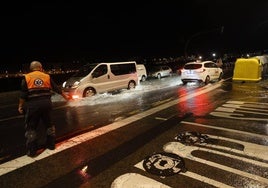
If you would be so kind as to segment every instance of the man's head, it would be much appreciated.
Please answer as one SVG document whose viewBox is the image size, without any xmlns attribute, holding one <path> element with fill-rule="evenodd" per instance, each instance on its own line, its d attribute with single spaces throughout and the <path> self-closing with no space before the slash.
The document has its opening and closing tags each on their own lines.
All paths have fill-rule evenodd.
<svg viewBox="0 0 268 188">
<path fill-rule="evenodd" d="M 42 71 L 43 69 L 42 68 L 42 64 L 38 61 L 32 61 L 30 65 L 30 70 L 33 71 Z"/>
</svg>

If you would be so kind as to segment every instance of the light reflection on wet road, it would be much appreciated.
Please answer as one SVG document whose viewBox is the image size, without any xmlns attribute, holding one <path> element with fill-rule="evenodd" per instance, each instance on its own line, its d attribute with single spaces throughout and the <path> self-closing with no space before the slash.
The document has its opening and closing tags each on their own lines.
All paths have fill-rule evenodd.
<svg viewBox="0 0 268 188">
<path fill-rule="evenodd" d="M 64 184 L 72 186 L 97 187 L 101 185 L 119 187 L 124 187 L 125 185 L 134 186 L 130 181 L 143 180 L 141 186 L 151 185 L 169 187 L 175 187 L 179 185 L 183 187 L 223 187 L 241 187 L 252 186 L 264 187 L 268 185 L 266 172 L 268 161 L 267 156 L 267 129 L 266 120 L 260 120 L 254 119 L 250 121 L 244 119 L 250 117 L 259 118 L 265 118 L 267 114 L 260 114 L 266 111 L 267 94 L 264 81 L 256 84 L 248 83 L 234 83 L 228 81 L 221 83 L 221 87 L 206 93 L 180 101 L 174 106 L 162 111 L 155 117 L 155 121 L 164 122 L 158 125 L 165 126 L 169 125 L 164 134 L 160 134 L 139 147 L 139 152 L 132 151 L 128 156 L 119 153 L 125 150 L 126 146 L 116 151 L 118 160 L 112 161 L 117 163 L 110 168 L 103 166 L 104 159 L 111 159 L 106 155 L 89 162 L 88 166 L 83 166 L 84 179 L 78 177 L 77 171 L 73 172 L 46 186 L 52 187 Z M 57 134 L 62 136 L 77 129 L 94 129 L 101 126 L 136 114 L 186 96 L 194 95 L 206 87 L 213 87 L 213 83 L 205 87 L 194 84 L 183 86 L 179 84 L 179 77 L 160 80 L 153 80 L 142 85 L 135 91 L 124 91 L 112 94 L 102 94 L 89 99 L 84 99 L 73 103 L 69 102 L 63 106 L 57 104 L 54 115 L 60 119 L 54 119 L 60 130 Z M 185 163 L 186 172 L 175 171 L 174 175 L 168 176 L 157 176 L 144 168 L 143 160 L 160 151 L 160 153 L 154 163 L 150 164 L 156 170 L 161 167 L 160 173 L 170 172 L 170 169 L 177 169 L 176 160 L 170 156 L 166 156 L 161 152 L 172 153 L 182 157 Z M 174 135 L 185 132 L 200 133 L 210 139 L 201 142 L 197 137 L 192 145 L 182 144 L 174 141 Z M 183 114 L 192 112 L 192 116 L 181 122 L 171 114 Z M 136 145 L 142 137 L 133 138 L 132 148 Z M 62 103 L 60 98 L 54 97 L 54 103 Z M 63 122 L 62 117 L 68 118 L 65 125 L 58 125 Z M 130 131 L 135 132 L 138 127 L 132 127 Z M 242 119 L 232 118 L 243 114 Z M 104 171 L 93 171 L 97 168 Z M 151 132 L 157 131 L 153 127 Z M 112 150 L 109 155 L 114 155 Z M 166 84 L 169 80 L 172 84 Z M 156 87 L 153 83 L 158 83 Z"/>
</svg>

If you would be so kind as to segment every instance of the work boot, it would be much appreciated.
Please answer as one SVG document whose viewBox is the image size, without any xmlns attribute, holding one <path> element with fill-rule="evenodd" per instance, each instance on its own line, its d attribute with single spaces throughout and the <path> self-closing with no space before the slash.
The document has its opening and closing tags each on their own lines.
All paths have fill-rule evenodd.
<svg viewBox="0 0 268 188">
<path fill-rule="evenodd" d="M 27 156 L 31 157 L 35 157 L 37 153 L 37 144 L 34 142 L 27 144 Z"/>
<path fill-rule="evenodd" d="M 27 151 L 27 156 L 31 157 L 35 157 L 37 153 L 37 151 L 35 150 L 31 150 L 31 149 Z"/>
<path fill-rule="evenodd" d="M 48 149 L 53 150 L 55 149 L 55 137 L 53 136 L 47 136 L 47 142 L 46 140 L 47 147 Z"/>
</svg>

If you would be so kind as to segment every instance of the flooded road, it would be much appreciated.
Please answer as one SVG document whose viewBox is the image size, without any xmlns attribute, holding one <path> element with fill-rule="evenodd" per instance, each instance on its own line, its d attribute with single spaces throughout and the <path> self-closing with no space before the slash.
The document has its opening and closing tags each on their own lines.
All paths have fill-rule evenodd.
<svg viewBox="0 0 268 188">
<path fill-rule="evenodd" d="M 268 143 L 267 118 L 266 113 L 268 109 L 267 102 L 267 81 L 256 83 L 232 83 L 229 79 L 205 85 L 193 83 L 182 86 L 178 76 L 157 80 L 149 80 L 143 83 L 134 90 L 124 90 L 119 92 L 102 94 L 90 98 L 65 103 L 58 95 L 53 96 L 54 108 L 53 115 L 57 130 L 57 137 L 59 144 L 54 155 L 41 160 L 43 153 L 37 160 L 53 164 L 52 177 L 43 182 L 41 187 L 57 187 L 62 185 L 72 187 L 208 187 L 266 187 L 268 183 L 267 169 L 268 165 Z M 12 130 L 12 122 L 20 122 L 22 117 L 10 116 L 8 121 L 1 120 L 1 128 L 6 128 L 6 122 L 10 124 L 8 131 Z M 33 170 L 45 177 L 50 176 L 46 172 L 46 167 L 41 166 Z M 1 133 L 3 143 L 13 140 Z M 0 183 L 2 177 L 6 179 L 11 178 L 12 174 L 0 176 Z M 33 185 L 40 184 L 41 179 L 37 177 Z M 20 180 L 21 185 L 27 185 L 24 181 Z M 21 170 L 27 172 L 27 166 Z M 34 162 L 30 167 L 40 163 Z M 16 141 L 13 145 L 19 147 Z M 23 177 L 28 177 L 23 172 Z"/>
</svg>

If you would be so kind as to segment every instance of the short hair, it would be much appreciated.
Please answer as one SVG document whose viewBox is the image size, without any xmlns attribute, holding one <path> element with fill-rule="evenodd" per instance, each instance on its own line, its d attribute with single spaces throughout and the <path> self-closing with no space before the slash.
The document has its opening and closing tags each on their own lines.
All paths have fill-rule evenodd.
<svg viewBox="0 0 268 188">
<path fill-rule="evenodd" d="M 30 65 L 30 69 L 31 71 L 40 70 L 38 71 L 42 70 L 42 64 L 38 61 L 32 61 Z"/>
</svg>

